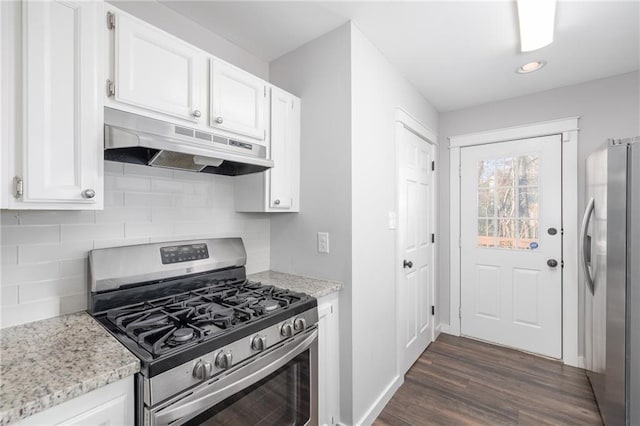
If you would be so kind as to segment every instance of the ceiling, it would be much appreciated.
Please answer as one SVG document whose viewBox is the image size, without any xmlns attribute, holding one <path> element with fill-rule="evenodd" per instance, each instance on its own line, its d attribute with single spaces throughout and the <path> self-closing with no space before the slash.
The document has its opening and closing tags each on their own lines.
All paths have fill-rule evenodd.
<svg viewBox="0 0 640 426">
<path fill-rule="evenodd" d="M 265 61 L 269 62 L 334 29 L 351 20 L 408 80 L 441 112 L 449 111 L 638 70 L 640 62 L 640 1 L 558 1 L 554 43 L 535 52 L 519 53 L 516 0 L 476 1 L 370 2 L 192 1 L 160 0 L 167 6 Z M 545 60 L 548 64 L 538 72 L 522 75 L 515 72 L 517 67 L 532 60 Z"/>
</svg>

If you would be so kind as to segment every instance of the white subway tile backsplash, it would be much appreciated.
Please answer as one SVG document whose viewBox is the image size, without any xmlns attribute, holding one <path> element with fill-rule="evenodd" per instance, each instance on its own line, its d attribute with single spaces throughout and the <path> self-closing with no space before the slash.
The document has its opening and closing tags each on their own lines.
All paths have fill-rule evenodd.
<svg viewBox="0 0 640 426">
<path fill-rule="evenodd" d="M 2 226 L 0 233 L 0 237 L 3 245 L 31 244 L 52 243 L 56 243 L 60 241 L 60 225 L 47 225 L 21 226 Z"/>
<path fill-rule="evenodd" d="M 18 259 L 20 264 L 24 264 L 40 262 L 65 260 L 78 258 L 86 255 L 88 251 L 93 248 L 93 240 L 87 240 L 85 241 L 72 242 L 61 244 L 31 245 L 20 245 L 18 248 Z"/>
<path fill-rule="evenodd" d="M 109 161 L 104 161 L 104 171 L 105 175 L 115 174 L 118 175 L 123 175 L 124 163 Z"/>
<path fill-rule="evenodd" d="M 19 284 L 19 301 L 22 303 L 52 298 L 67 295 L 82 293 L 86 293 L 87 283 L 83 277 L 68 277 L 55 280 Z"/>
<path fill-rule="evenodd" d="M 18 246 L 0 246 L 1 258 L 1 265 L 13 265 L 17 264 L 17 260 Z"/>
<path fill-rule="evenodd" d="M 124 174 L 128 176 L 144 176 L 156 178 L 160 178 L 173 179 L 173 170 L 165 168 L 157 167 L 152 167 L 134 164 L 124 163 Z"/>
<path fill-rule="evenodd" d="M 169 207 L 173 206 L 173 196 L 169 194 L 141 193 L 143 192 L 126 192 L 124 196 L 124 204 L 127 208 L 130 207 Z"/>
<path fill-rule="evenodd" d="M 61 243 L 80 241 L 103 239 L 115 239 L 124 238 L 124 223 L 102 223 L 100 224 L 65 225 L 61 225 Z"/>
<path fill-rule="evenodd" d="M 18 304 L 18 285 L 10 285 L 8 286 L 4 286 L 0 287 L 0 305 L 4 306 L 9 305 L 13 305 Z"/>
<path fill-rule="evenodd" d="M 1 211 L 0 216 L 0 229 L 2 266 L 0 296 L 2 300 L 1 326 L 5 327 L 86 309 L 88 285 L 88 250 L 145 243 L 217 237 L 243 237 L 249 254 L 247 268 L 250 273 L 269 269 L 269 250 L 270 220 L 266 215 L 235 213 L 233 177 L 177 171 L 106 161 L 105 166 L 105 209 L 101 211 Z"/>
<path fill-rule="evenodd" d="M 60 278 L 70 277 L 77 276 L 81 276 L 86 278 L 88 274 L 88 261 L 86 257 L 81 258 L 77 259 L 64 260 L 59 262 L 59 274 Z"/>
<path fill-rule="evenodd" d="M 47 262 L 36 264 L 3 266 L 0 275 L 2 285 L 14 284 L 34 281 L 49 280 L 58 278 L 59 274 L 59 266 L 58 262 Z"/>
<path fill-rule="evenodd" d="M 45 225 L 68 224 L 74 224 L 91 223 L 95 222 L 95 211 L 19 211 L 19 221 L 20 225 Z"/>
<path fill-rule="evenodd" d="M 94 249 L 98 249 L 114 247 L 133 245 L 150 243 L 150 239 L 147 237 L 139 237 L 137 238 L 132 238 L 112 240 L 98 240 L 94 241 Z"/>
<path fill-rule="evenodd" d="M 96 215 L 95 219 L 96 223 L 115 222 L 121 223 L 132 222 L 150 222 L 152 219 L 152 208 L 120 208 L 115 207 L 99 211 L 95 211 Z"/>
</svg>

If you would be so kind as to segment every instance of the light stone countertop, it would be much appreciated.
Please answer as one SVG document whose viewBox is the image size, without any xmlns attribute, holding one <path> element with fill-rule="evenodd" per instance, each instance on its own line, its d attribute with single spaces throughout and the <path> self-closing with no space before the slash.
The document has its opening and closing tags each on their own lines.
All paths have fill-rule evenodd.
<svg viewBox="0 0 640 426">
<path fill-rule="evenodd" d="M 140 361 L 112 336 L 86 312 L 81 312 L 7 328 L 0 330 L 0 425 L 5 425 L 19 420 L 96 389 L 134 374 L 140 370 Z"/>
<path fill-rule="evenodd" d="M 248 275 L 247 278 L 252 281 L 259 281 L 266 285 L 271 285 L 282 288 L 292 290 L 292 291 L 305 293 L 316 298 L 319 298 L 341 290 L 343 285 L 339 282 L 318 279 L 307 277 L 272 271 L 263 271 L 265 272 L 256 273 Z"/>
</svg>

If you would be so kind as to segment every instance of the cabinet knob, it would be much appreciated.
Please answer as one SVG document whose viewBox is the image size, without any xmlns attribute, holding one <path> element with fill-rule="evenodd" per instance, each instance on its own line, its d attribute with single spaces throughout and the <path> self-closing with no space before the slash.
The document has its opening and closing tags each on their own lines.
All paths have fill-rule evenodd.
<svg viewBox="0 0 640 426">
<path fill-rule="evenodd" d="M 274 200 L 274 205 L 278 205 L 280 204 L 280 200 L 279 199 L 275 199 L 277 200 Z"/>
<path fill-rule="evenodd" d="M 198 110 L 194 110 L 192 114 L 194 117 L 199 118 L 201 117 L 201 112 Z"/>
<path fill-rule="evenodd" d="M 82 192 L 82 197 L 89 199 L 90 199 L 94 198 L 96 194 L 94 190 L 92 189 L 87 189 Z"/>
<path fill-rule="evenodd" d="M 216 117 L 215 122 L 218 124 L 222 124 L 224 120 L 223 119 L 222 117 Z"/>
</svg>

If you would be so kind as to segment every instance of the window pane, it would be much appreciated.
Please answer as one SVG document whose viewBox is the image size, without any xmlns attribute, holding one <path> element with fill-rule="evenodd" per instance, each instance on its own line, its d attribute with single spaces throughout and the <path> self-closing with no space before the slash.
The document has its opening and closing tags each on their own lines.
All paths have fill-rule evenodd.
<svg viewBox="0 0 640 426">
<path fill-rule="evenodd" d="M 538 187 L 525 187 L 523 188 L 519 188 L 518 201 L 518 217 L 523 218 L 538 218 Z"/>
<path fill-rule="evenodd" d="M 497 232 L 497 243 L 498 247 L 503 248 L 515 248 L 515 238 L 514 219 L 501 219 L 497 221 L 498 225 Z"/>
<path fill-rule="evenodd" d="M 529 156 L 521 156 L 517 158 L 518 180 L 518 185 L 538 185 L 538 156 L 527 155 Z"/>
<path fill-rule="evenodd" d="M 493 160 L 478 161 L 478 187 L 487 187 L 493 184 L 494 179 L 495 161 Z"/>
<path fill-rule="evenodd" d="M 514 170 L 514 160 L 510 158 L 495 159 L 495 186 L 513 186 L 515 177 Z"/>
<path fill-rule="evenodd" d="M 495 219 L 478 219 L 478 224 L 477 247 L 495 247 Z"/>
<path fill-rule="evenodd" d="M 495 216 L 495 190 L 491 189 L 478 189 L 478 217 L 491 217 Z"/>
<path fill-rule="evenodd" d="M 518 249 L 534 249 L 538 248 L 539 241 L 538 240 L 538 221 L 535 219 L 527 219 L 523 220 L 518 220 Z"/>
<path fill-rule="evenodd" d="M 508 188 L 502 188 L 498 189 L 497 194 L 497 201 L 496 208 L 498 217 L 515 217 L 514 204 L 514 190 L 513 186 Z"/>
</svg>

